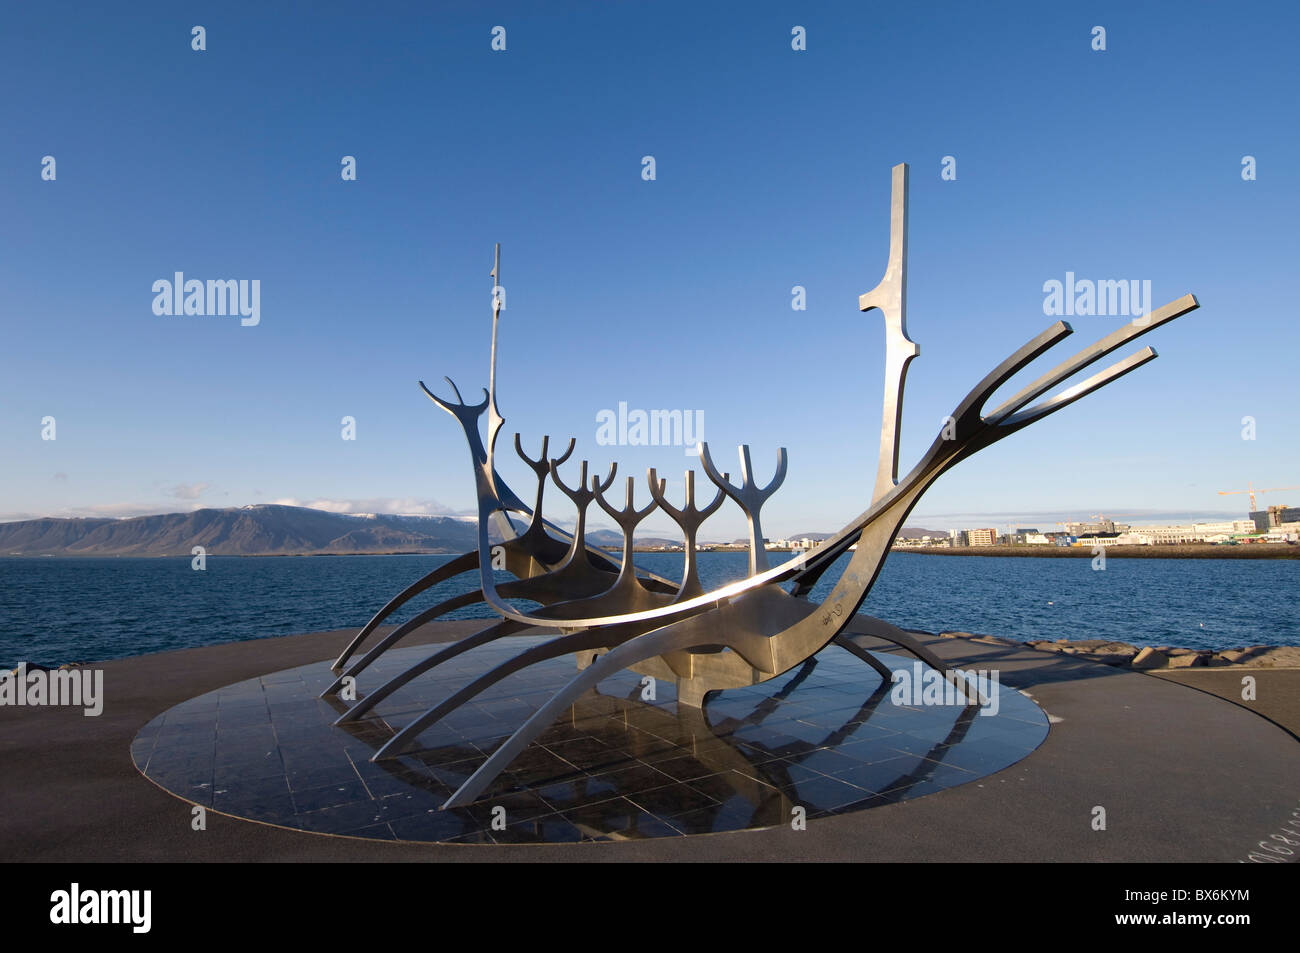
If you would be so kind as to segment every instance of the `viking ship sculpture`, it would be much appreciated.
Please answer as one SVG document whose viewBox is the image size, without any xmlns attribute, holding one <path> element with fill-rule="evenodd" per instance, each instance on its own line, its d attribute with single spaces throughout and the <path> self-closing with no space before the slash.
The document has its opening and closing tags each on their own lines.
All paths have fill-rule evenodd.
<svg viewBox="0 0 1300 953">
<path fill-rule="evenodd" d="M 961 677 L 913 637 L 887 622 L 858 614 L 909 511 L 940 475 L 981 450 L 1129 373 L 1157 356 L 1149 346 L 1039 403 L 1034 400 L 1129 342 L 1199 306 L 1191 294 L 1132 320 L 1037 378 L 989 412 L 984 406 L 1002 384 L 1073 332 L 1068 323 L 1056 321 L 1001 362 L 959 403 L 922 459 L 898 481 L 898 454 L 905 375 L 919 349 L 906 332 L 906 300 L 908 166 L 893 168 L 889 260 L 882 281 L 859 300 L 860 311 L 881 310 L 887 327 L 886 369 L 879 465 L 870 507 L 816 548 L 770 567 L 760 524 L 761 508 L 785 479 L 786 449 L 778 451 L 775 476 L 760 489 L 747 446 L 740 447 L 740 483 L 716 467 L 706 443 L 699 444 L 700 463 L 716 493 L 703 507 L 696 501 L 694 471 L 687 471 L 683 503 L 668 501 L 665 482 L 649 469 L 647 503 L 637 509 L 635 479 L 627 476 L 621 509 L 606 496 L 615 482 L 617 463 L 602 480 L 582 460 L 574 486 L 560 472 L 576 447 L 573 438 L 559 457 L 549 457 L 550 437 L 543 437 L 538 458 L 529 457 L 516 433 L 515 450 L 537 477 L 531 506 L 506 485 L 493 462 L 503 419 L 496 405 L 496 343 L 501 306 L 499 245 L 495 266 L 490 380 L 482 401 L 468 405 L 449 378 L 455 401 L 422 390 L 462 426 L 471 453 L 478 503 L 478 549 L 453 559 L 401 591 L 362 628 L 332 666 L 340 675 L 324 695 L 337 695 L 384 653 L 433 618 L 484 601 L 501 619 L 454 643 L 438 648 L 394 678 L 362 695 L 336 722 L 355 723 L 404 686 L 447 660 L 511 635 L 545 635 L 401 727 L 371 760 L 384 762 L 418 749 L 418 735 L 499 681 L 531 665 L 572 653 L 578 659 L 576 675 L 527 719 L 445 803 L 443 809 L 467 805 L 484 793 L 507 765 L 586 691 L 623 668 L 676 683 L 678 707 L 702 708 L 709 693 L 765 682 L 790 671 L 835 641 L 890 680 L 891 669 L 846 636 L 850 632 L 873 636 L 916 656 L 954 682 Z M 728 498 L 740 507 L 749 523 L 748 577 L 705 592 L 697 567 L 697 532 Z M 684 571 L 677 582 L 638 569 L 632 560 L 635 529 L 656 508 L 673 518 L 684 538 Z M 433 605 L 379 639 L 360 658 L 355 657 L 385 619 L 412 599 L 445 580 L 477 571 L 479 588 Z M 593 501 L 620 527 L 624 539 L 621 560 L 586 543 L 586 518 Z M 548 477 L 578 510 L 575 529 L 569 534 L 541 515 Z M 826 598 L 814 603 L 809 594 L 837 559 L 852 554 Z M 514 578 L 498 584 L 493 571 L 501 567 Z M 486 444 L 478 421 L 487 414 Z"/>
</svg>

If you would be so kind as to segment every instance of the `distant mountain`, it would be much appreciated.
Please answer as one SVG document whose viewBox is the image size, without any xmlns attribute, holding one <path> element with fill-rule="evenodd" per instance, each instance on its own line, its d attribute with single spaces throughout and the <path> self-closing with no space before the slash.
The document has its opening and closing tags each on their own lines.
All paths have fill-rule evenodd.
<svg viewBox="0 0 1300 953">
<path fill-rule="evenodd" d="M 623 543 L 623 534 L 618 531 L 600 529 L 596 530 L 588 529 L 586 536 L 586 542 L 590 545 L 601 549 L 621 551 Z M 634 548 L 644 548 L 648 549 L 678 547 L 683 546 L 683 540 L 658 537 L 635 535 Z"/>
<path fill-rule="evenodd" d="M 257 505 L 240 508 L 202 509 L 190 512 L 121 519 L 38 519 L 0 524 L 0 555 L 41 556 L 189 556 L 194 546 L 203 546 L 208 555 L 283 555 L 415 552 L 434 553 L 463 552 L 477 548 L 477 527 L 473 521 L 448 517 L 334 514 L 310 508 L 275 505 Z"/>
<path fill-rule="evenodd" d="M 309 508 L 278 505 L 254 505 L 240 508 L 204 509 L 188 512 L 121 519 L 103 518 L 50 518 L 0 523 L 0 556 L 190 556 L 194 546 L 203 546 L 208 555 L 282 555 L 400 553 L 456 553 L 474 550 L 479 544 L 474 520 L 440 516 L 344 515 Z M 622 533 L 595 528 L 586 534 L 589 545 L 621 551 Z M 682 546 L 681 539 L 637 536 L 637 548 L 665 548 Z M 940 535 L 939 531 L 904 529 L 899 536 Z M 806 533 L 792 538 L 826 539 L 832 534 Z M 747 540 L 736 540 L 737 545 L 747 545 Z"/>
</svg>

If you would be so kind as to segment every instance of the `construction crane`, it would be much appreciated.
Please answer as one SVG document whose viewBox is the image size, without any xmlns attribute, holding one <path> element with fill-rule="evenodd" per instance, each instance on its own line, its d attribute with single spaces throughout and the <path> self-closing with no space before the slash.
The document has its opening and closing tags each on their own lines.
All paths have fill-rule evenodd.
<svg viewBox="0 0 1300 953">
<path fill-rule="evenodd" d="M 1252 484 L 1248 482 L 1248 488 L 1244 490 L 1218 491 L 1219 495 L 1248 494 L 1250 499 L 1250 510 L 1252 513 L 1258 511 L 1255 498 L 1256 494 L 1261 494 L 1270 492 L 1274 492 L 1296 490 L 1300 490 L 1300 486 L 1294 486 L 1278 488 L 1254 489 Z"/>
</svg>

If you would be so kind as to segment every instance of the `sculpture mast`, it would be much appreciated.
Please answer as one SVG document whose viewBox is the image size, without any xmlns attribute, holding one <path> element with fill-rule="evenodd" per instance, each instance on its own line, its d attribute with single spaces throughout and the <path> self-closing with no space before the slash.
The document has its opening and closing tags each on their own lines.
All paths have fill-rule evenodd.
<svg viewBox="0 0 1300 953">
<path fill-rule="evenodd" d="M 890 248 L 885 275 L 873 290 L 860 296 L 860 310 L 865 312 L 877 307 L 884 314 L 886 331 L 886 362 L 881 440 L 876 481 L 872 499 L 873 504 L 894 489 L 897 483 L 898 458 L 903 397 L 907 366 L 919 353 L 919 347 L 907 336 L 906 316 L 908 165 L 902 162 L 892 169 Z"/>
<path fill-rule="evenodd" d="M 488 439 L 487 448 L 490 474 L 496 439 L 504 421 L 497 408 L 495 384 L 497 361 L 497 340 L 499 316 L 503 303 L 503 290 L 500 285 L 500 243 L 495 243 L 494 267 L 490 273 L 493 280 L 492 297 L 493 316 L 490 367 L 488 420 Z"/>
</svg>

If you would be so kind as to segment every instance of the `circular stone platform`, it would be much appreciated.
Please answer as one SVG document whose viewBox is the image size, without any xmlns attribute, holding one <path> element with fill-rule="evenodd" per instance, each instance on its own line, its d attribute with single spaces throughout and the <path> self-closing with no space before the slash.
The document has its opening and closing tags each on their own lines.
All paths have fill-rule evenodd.
<svg viewBox="0 0 1300 953">
<path fill-rule="evenodd" d="M 795 670 L 764 684 L 711 696 L 703 710 L 677 705 L 674 686 L 658 681 L 651 698 L 639 675 L 621 671 L 587 694 L 516 759 L 476 803 L 464 809 L 440 810 L 447 798 L 522 723 L 576 673 L 571 656 L 533 666 L 502 681 L 419 736 L 419 752 L 376 764 L 369 759 L 397 730 L 478 675 L 544 637 L 508 639 L 452 659 L 393 694 L 355 725 L 331 724 L 349 705 L 317 697 L 335 678 L 325 661 L 245 680 L 180 703 L 143 726 L 131 746 L 136 767 L 166 791 L 224 814 L 304 831 L 377 839 L 464 843 L 522 843 L 603 841 L 722 832 L 789 824 L 799 806 L 809 818 L 848 813 L 922 796 L 976 780 L 1024 759 L 1047 737 L 1048 719 L 1039 707 L 1014 689 L 992 686 L 997 702 L 986 710 L 965 705 L 897 705 L 881 676 L 841 647 L 831 646 Z M 359 678 L 359 694 L 376 687 L 432 651 L 419 646 L 388 652 Z M 889 668 L 913 671 L 912 659 L 886 653 L 872 653 Z"/>
</svg>

